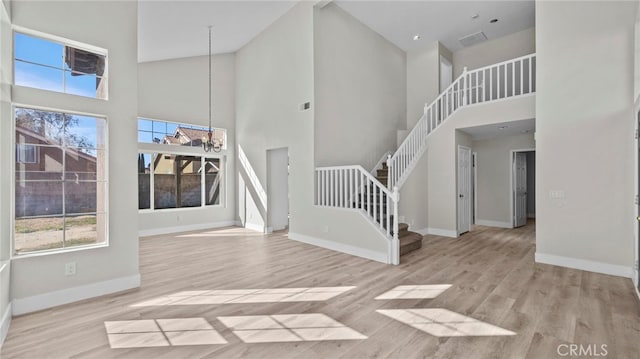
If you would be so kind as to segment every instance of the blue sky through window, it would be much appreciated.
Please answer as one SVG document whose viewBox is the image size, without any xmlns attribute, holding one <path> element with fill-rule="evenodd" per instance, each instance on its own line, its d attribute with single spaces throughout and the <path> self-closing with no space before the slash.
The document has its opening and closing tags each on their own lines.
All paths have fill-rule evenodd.
<svg viewBox="0 0 640 359">
<path fill-rule="evenodd" d="M 95 98 L 97 79 L 95 75 L 72 75 L 71 69 L 64 62 L 65 45 L 59 43 L 31 36 L 16 32 L 14 36 L 15 76 L 15 84 L 23 86 Z"/>
</svg>

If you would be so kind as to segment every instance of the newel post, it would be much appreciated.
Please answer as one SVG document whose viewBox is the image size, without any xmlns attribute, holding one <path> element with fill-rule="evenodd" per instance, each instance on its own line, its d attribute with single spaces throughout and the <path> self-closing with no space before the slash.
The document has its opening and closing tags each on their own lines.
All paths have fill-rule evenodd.
<svg viewBox="0 0 640 359">
<path fill-rule="evenodd" d="M 398 216 L 399 191 L 397 186 L 394 186 L 392 195 L 393 199 L 393 236 L 391 246 L 391 264 L 398 265 L 400 256 L 399 251 L 399 244 L 398 233 L 399 229 Z"/>
<path fill-rule="evenodd" d="M 468 100 L 467 91 L 469 90 L 468 81 L 467 71 L 467 67 L 465 66 L 463 69 L 463 78 L 464 88 L 462 92 L 463 100 L 463 106 L 469 105 L 468 104 Z"/>
<path fill-rule="evenodd" d="M 392 155 L 389 151 L 389 153 L 387 153 L 387 162 L 386 160 L 387 168 L 387 187 L 391 186 L 392 182 L 392 164 L 391 157 L 392 159 Z"/>
</svg>

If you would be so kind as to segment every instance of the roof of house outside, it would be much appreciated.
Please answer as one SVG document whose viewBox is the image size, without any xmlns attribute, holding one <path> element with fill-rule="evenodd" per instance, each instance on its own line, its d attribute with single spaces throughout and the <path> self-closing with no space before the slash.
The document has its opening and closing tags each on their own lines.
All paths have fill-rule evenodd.
<svg viewBox="0 0 640 359">
<path fill-rule="evenodd" d="M 208 130 L 202 129 L 197 129 L 178 126 L 173 135 L 166 135 L 163 140 L 163 143 L 168 144 L 174 145 L 195 146 L 200 146 L 202 143 L 202 137 L 206 138 L 208 134 Z M 224 140 L 220 135 L 216 136 L 219 133 L 223 133 L 218 130 L 212 129 L 214 139 L 218 139 L 220 141 Z"/>
</svg>

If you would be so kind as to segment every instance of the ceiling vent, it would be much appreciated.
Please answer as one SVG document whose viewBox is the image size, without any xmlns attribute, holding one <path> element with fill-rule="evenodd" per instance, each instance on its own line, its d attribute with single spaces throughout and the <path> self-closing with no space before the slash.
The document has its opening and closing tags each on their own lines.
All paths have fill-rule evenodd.
<svg viewBox="0 0 640 359">
<path fill-rule="evenodd" d="M 459 39 L 459 41 L 462 45 L 466 47 L 470 46 L 486 41 L 487 39 L 486 35 L 482 32 L 476 32 L 478 33 L 471 34 L 463 37 Z"/>
</svg>

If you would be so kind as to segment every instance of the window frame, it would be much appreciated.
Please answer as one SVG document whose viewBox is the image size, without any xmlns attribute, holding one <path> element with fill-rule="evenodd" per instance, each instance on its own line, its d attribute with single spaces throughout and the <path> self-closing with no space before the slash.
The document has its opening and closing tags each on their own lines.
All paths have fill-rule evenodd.
<svg viewBox="0 0 640 359">
<path fill-rule="evenodd" d="M 158 144 L 139 143 L 138 154 L 151 155 L 150 177 L 149 194 L 149 208 L 142 209 L 138 208 L 138 213 L 149 213 L 179 211 L 200 210 L 210 208 L 226 208 L 227 172 L 227 165 L 226 156 L 220 153 L 207 153 L 188 151 L 173 151 L 173 149 L 180 149 L 181 146 L 162 144 Z M 154 190 L 155 180 L 154 181 L 155 170 L 153 164 L 155 156 L 160 154 L 163 155 L 178 155 L 200 157 L 201 168 L 205 167 L 205 159 L 210 158 L 216 159 L 220 160 L 221 182 L 219 185 L 219 203 L 206 205 L 206 174 L 204 168 L 201 172 L 200 184 L 201 206 L 166 208 L 155 208 L 155 194 Z M 144 144 L 144 148 L 139 145 Z M 194 147 L 185 147 L 188 149 Z"/>
<path fill-rule="evenodd" d="M 12 85 L 17 87 L 34 88 L 38 90 L 45 91 L 96 100 L 109 101 L 109 61 L 108 50 L 103 48 L 76 41 L 59 36 L 53 35 L 17 25 L 12 25 L 12 79 Z M 31 61 L 19 60 L 16 59 L 16 53 L 15 49 L 16 45 L 15 40 L 16 33 L 40 39 L 46 41 L 66 46 L 93 53 L 97 55 L 104 56 L 105 60 L 104 72 L 102 76 L 95 76 L 106 80 L 106 90 L 103 98 L 96 96 L 91 97 L 72 93 L 66 91 L 66 80 L 65 72 L 80 72 L 78 71 L 68 71 L 63 68 L 59 68 L 45 64 L 36 63 Z M 16 61 L 56 70 L 61 71 L 63 80 L 63 91 L 59 91 L 44 89 L 16 84 L 16 78 L 15 73 L 16 65 Z M 63 52 L 62 64 L 64 64 L 64 50 Z"/>
<path fill-rule="evenodd" d="M 10 184 L 11 191 L 10 200 L 10 214 L 11 218 L 10 231 L 10 260 L 19 259 L 88 250 L 108 247 L 110 246 L 109 223 L 110 206 L 109 201 L 110 194 L 109 181 L 109 125 L 108 116 L 100 114 L 78 111 L 71 111 L 55 108 L 22 103 L 12 103 L 11 106 L 12 115 L 11 124 L 13 146 L 11 155 L 13 159 L 10 169 L 12 177 Z M 93 117 L 105 120 L 104 133 L 104 151 L 105 155 L 104 170 L 104 181 L 95 180 L 96 186 L 99 182 L 104 184 L 104 196 L 103 200 L 105 211 L 99 213 L 104 215 L 104 242 L 50 249 L 17 253 L 15 244 L 16 212 L 16 181 L 15 177 L 16 171 L 16 152 L 17 144 L 15 139 L 16 127 L 16 110 L 20 108 L 39 111 L 54 112 L 80 116 Z M 96 217 L 98 213 L 96 207 Z"/>
<path fill-rule="evenodd" d="M 151 133 L 153 139 L 153 134 L 156 133 L 153 129 L 153 123 L 157 122 L 159 123 L 161 122 L 166 124 L 164 125 L 177 125 L 177 127 L 182 127 L 180 126 L 191 128 L 195 127 L 199 127 L 198 130 L 205 130 L 209 129 L 205 126 L 193 124 L 182 122 L 177 122 L 157 119 L 153 118 L 145 117 L 137 117 L 137 129 L 138 139 L 141 132 L 144 133 Z M 227 129 L 225 128 L 212 127 L 212 131 L 214 132 L 217 130 L 223 131 L 224 135 L 222 148 L 222 152 L 227 150 Z M 152 121 L 152 131 L 145 130 L 141 130 L 139 126 L 140 120 L 148 121 Z M 183 145 L 168 145 L 170 146 L 180 148 L 200 148 L 200 145 L 196 146 L 192 145 L 187 146 Z M 166 144 L 151 142 L 142 142 L 138 141 L 138 144 L 153 145 L 166 145 Z M 164 135 L 169 135 L 165 131 Z M 158 134 L 161 132 L 157 132 Z"/>
<path fill-rule="evenodd" d="M 138 142 L 138 155 L 143 154 L 158 155 L 156 154 L 173 155 L 200 156 L 203 167 L 205 158 L 214 158 L 220 160 L 221 182 L 219 192 L 219 204 L 206 205 L 204 196 L 206 183 L 204 170 L 202 171 L 201 186 L 201 206 L 195 207 L 183 207 L 155 209 L 154 196 L 154 169 L 151 165 L 150 178 L 150 208 L 138 209 L 139 214 L 162 212 L 181 211 L 200 210 L 227 207 L 227 189 L 228 175 L 227 156 L 228 130 L 225 128 L 218 128 L 212 127 L 212 129 L 224 130 L 223 149 L 219 152 L 212 152 L 204 153 L 201 146 L 182 146 L 158 143 Z M 137 116 L 137 134 L 141 132 L 139 125 L 141 120 L 156 122 L 162 122 L 168 124 L 203 127 L 204 126 L 181 122 L 170 121 L 149 117 Z"/>
<path fill-rule="evenodd" d="M 16 156 L 15 161 L 16 163 L 31 164 L 35 164 L 39 163 L 38 158 L 39 151 L 37 146 L 33 144 L 22 144 L 16 143 Z M 26 160 L 25 154 L 27 153 L 27 149 L 31 150 L 33 154 L 33 161 Z"/>
</svg>

